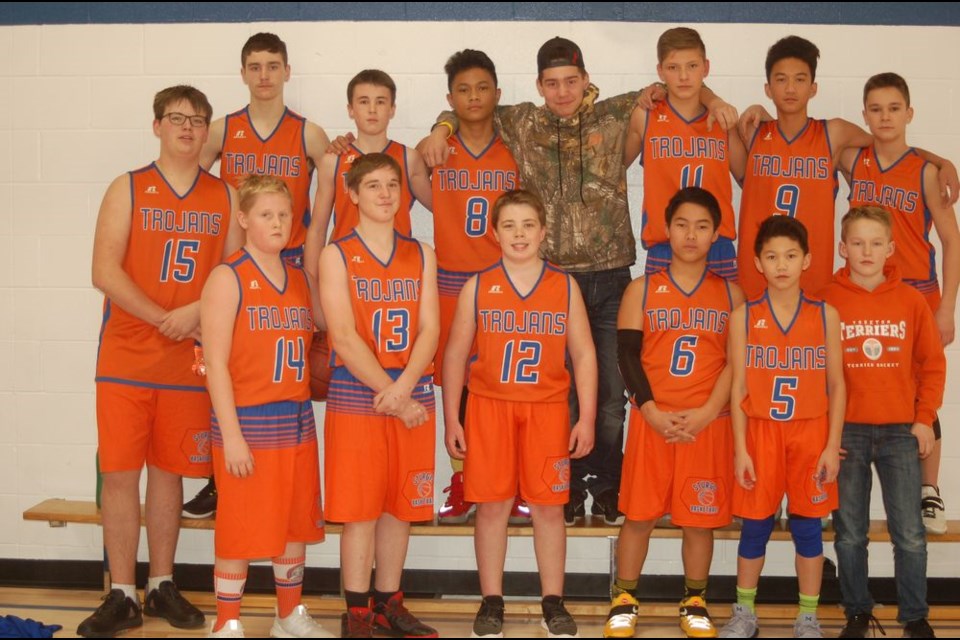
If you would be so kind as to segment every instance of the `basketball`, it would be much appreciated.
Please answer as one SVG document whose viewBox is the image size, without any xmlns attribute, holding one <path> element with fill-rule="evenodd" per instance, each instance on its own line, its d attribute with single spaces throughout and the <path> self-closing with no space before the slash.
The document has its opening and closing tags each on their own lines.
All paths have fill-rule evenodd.
<svg viewBox="0 0 960 640">
<path fill-rule="evenodd" d="M 314 334 L 309 356 L 311 399 L 319 402 L 326 400 L 332 371 L 330 365 L 330 354 L 325 331 L 319 331 Z"/>
</svg>

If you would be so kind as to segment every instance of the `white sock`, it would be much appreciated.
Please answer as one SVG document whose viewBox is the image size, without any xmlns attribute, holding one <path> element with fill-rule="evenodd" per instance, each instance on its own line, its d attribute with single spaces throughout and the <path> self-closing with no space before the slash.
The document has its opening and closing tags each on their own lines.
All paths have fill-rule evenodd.
<svg viewBox="0 0 960 640">
<path fill-rule="evenodd" d="M 111 589 L 119 589 L 123 592 L 125 596 L 131 598 L 134 602 L 138 602 L 138 597 L 135 585 L 131 584 L 123 584 L 111 583 Z"/>
<path fill-rule="evenodd" d="M 154 590 L 159 588 L 162 583 L 166 581 L 172 581 L 173 576 L 172 575 L 166 575 L 153 577 L 149 577 L 147 585 L 146 594 L 148 594 Z"/>
</svg>

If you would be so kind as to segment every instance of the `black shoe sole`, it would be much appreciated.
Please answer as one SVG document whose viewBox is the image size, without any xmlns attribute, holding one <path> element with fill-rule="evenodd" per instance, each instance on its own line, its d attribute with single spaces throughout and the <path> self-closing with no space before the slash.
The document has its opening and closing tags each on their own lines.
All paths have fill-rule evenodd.
<svg viewBox="0 0 960 640">
<path fill-rule="evenodd" d="M 143 621 L 142 617 L 140 619 L 136 619 L 124 622 L 112 630 L 108 631 L 94 632 L 83 633 L 78 626 L 77 635 L 88 638 L 108 638 L 115 637 L 118 633 L 143 626 Z"/>
<path fill-rule="evenodd" d="M 183 629 L 196 629 L 205 627 L 206 623 L 205 616 L 197 622 L 185 622 L 172 619 L 144 605 L 143 614 L 150 617 L 160 618 L 166 620 L 168 624 L 176 628 Z"/>
</svg>

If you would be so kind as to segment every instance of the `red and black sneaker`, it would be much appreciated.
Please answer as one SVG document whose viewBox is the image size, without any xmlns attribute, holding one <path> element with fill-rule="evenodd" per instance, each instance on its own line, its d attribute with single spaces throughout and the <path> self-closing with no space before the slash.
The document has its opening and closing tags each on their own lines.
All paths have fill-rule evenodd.
<svg viewBox="0 0 960 640">
<path fill-rule="evenodd" d="M 373 609 L 374 615 L 374 629 L 376 633 L 393 637 L 414 638 L 439 638 L 437 630 L 423 623 L 407 610 L 403 603 L 403 592 L 397 592 L 385 603 L 376 604 Z"/>
<path fill-rule="evenodd" d="M 342 614 L 341 621 L 341 638 L 373 638 L 374 618 L 376 617 L 371 609 L 364 607 L 354 607 L 348 609 L 347 613 Z"/>
</svg>

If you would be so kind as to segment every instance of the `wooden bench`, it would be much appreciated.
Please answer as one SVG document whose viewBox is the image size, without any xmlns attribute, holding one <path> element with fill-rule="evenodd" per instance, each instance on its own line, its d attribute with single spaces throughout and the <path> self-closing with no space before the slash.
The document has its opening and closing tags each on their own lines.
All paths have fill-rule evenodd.
<svg viewBox="0 0 960 640">
<path fill-rule="evenodd" d="M 23 520 L 48 522 L 51 527 L 64 527 L 69 523 L 102 525 L 101 513 L 94 502 L 58 499 L 48 499 L 30 508 L 23 513 Z M 609 576 L 612 584 L 616 574 L 616 544 L 620 527 L 606 525 L 601 518 L 587 515 L 584 522 L 566 528 L 567 537 L 592 538 L 607 538 L 608 544 Z M 435 521 L 427 523 L 419 523 L 411 526 L 411 536 L 470 537 L 474 536 L 474 526 L 470 523 L 459 525 L 439 524 Z M 890 537 L 885 520 L 872 520 L 868 538 L 873 542 L 890 542 Z M 960 542 L 960 521 L 949 521 L 947 534 L 927 537 L 930 542 Z M 181 529 L 214 530 L 215 521 L 212 517 L 200 519 L 181 518 Z M 682 529 L 670 526 L 659 526 L 651 533 L 654 539 L 682 539 Z M 740 525 L 736 523 L 727 528 L 715 530 L 715 540 L 738 540 L 740 533 Z M 508 526 L 508 536 L 533 537 L 533 526 Z M 778 541 L 791 541 L 790 531 L 783 526 L 786 521 L 782 521 L 781 526 L 774 529 L 771 540 Z M 325 527 L 326 534 L 341 534 L 343 525 L 328 523 Z M 824 541 L 833 541 L 835 534 L 831 526 L 824 530 Z M 105 563 L 104 572 L 104 589 L 110 589 L 109 573 Z M 141 506 L 141 526 L 145 523 Z"/>
<path fill-rule="evenodd" d="M 81 501 L 58 499 L 48 499 L 30 508 L 23 513 L 23 520 L 48 522 L 52 527 L 62 527 L 69 523 L 86 524 L 101 524 L 101 514 L 93 501 Z M 617 538 L 620 527 L 606 525 L 601 518 L 587 515 L 585 522 L 566 528 L 568 537 L 605 538 Z M 434 521 L 411 525 L 411 535 L 419 536 L 461 537 L 474 535 L 473 524 L 454 525 L 440 524 Z M 949 521 L 947 534 L 929 536 L 929 542 L 960 542 L 960 521 Z M 890 542 L 885 520 L 873 520 L 870 527 L 869 537 L 872 542 Z M 214 518 L 193 519 L 183 518 L 180 525 L 184 529 L 200 529 L 213 530 Z M 652 533 L 652 538 L 667 539 L 682 539 L 682 530 L 676 527 L 658 526 Z M 739 540 L 740 530 L 739 525 L 735 525 L 715 531 L 715 539 L 720 540 Z M 508 526 L 508 536 L 530 537 L 534 534 L 532 526 Z M 771 540 L 790 541 L 790 531 L 781 527 L 774 529 Z M 326 524 L 327 534 L 339 534 L 342 530 L 342 525 Z M 824 541 L 832 541 L 835 535 L 831 526 L 824 530 Z"/>
</svg>

